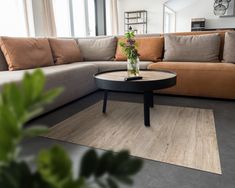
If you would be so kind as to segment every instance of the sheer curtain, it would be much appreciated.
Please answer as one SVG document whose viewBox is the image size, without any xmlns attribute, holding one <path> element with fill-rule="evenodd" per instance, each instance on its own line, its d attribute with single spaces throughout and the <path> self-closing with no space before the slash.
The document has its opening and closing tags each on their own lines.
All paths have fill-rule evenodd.
<svg viewBox="0 0 235 188">
<path fill-rule="evenodd" d="M 107 34 L 110 35 L 117 35 L 119 34 L 119 30 L 118 13 L 118 5 L 117 0 L 106 0 L 106 14 L 107 30 Z"/>
<path fill-rule="evenodd" d="M 3 36 L 12 36 L 23 37 L 28 36 L 27 23 L 25 17 L 25 12 L 23 0 L 0 0 L 0 35 Z"/>
<path fill-rule="evenodd" d="M 73 7 L 73 13 L 74 35 L 78 37 L 83 37 L 87 36 L 88 30 L 87 19 L 86 14 L 87 16 L 86 10 L 87 4 L 86 0 L 74 0 L 72 1 Z"/>
<path fill-rule="evenodd" d="M 43 9 L 42 10 L 42 15 L 44 15 L 44 20 L 43 25 L 44 23 L 43 29 L 44 27 L 44 36 L 57 36 L 56 32 L 56 28 L 54 12 L 52 0 L 42 0 Z"/>
<path fill-rule="evenodd" d="M 56 27 L 57 31 L 57 36 L 60 37 L 70 37 L 71 35 L 71 30 L 70 15 L 69 0 L 53 0 L 53 7 L 55 18 Z"/>
</svg>

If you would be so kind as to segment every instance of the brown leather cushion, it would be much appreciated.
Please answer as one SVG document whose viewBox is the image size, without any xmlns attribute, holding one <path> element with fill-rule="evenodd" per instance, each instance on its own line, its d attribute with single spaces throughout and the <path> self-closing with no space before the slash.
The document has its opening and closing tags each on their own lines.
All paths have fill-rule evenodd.
<svg viewBox="0 0 235 188">
<path fill-rule="evenodd" d="M 66 64 L 76 62 L 82 61 L 83 59 L 80 49 L 78 45 L 74 39 L 60 39 L 50 38 L 49 40 L 53 56 L 54 61 L 56 65 L 62 64 Z"/>
<path fill-rule="evenodd" d="M 1 37 L 0 41 L 2 51 L 6 59 L 9 66 L 9 70 L 18 70 L 34 68 L 49 66 L 53 65 L 53 59 L 48 39 L 44 38 L 23 38 L 5 37 Z"/>
<path fill-rule="evenodd" d="M 164 42 L 164 38 L 162 37 L 139 37 L 135 39 L 137 44 L 137 48 L 140 55 L 140 60 L 145 61 L 159 61 L 162 57 L 163 48 Z M 123 61 L 127 60 L 127 58 L 119 44 L 121 42 L 127 42 L 125 41 L 127 40 L 122 37 L 118 39 L 118 44 L 116 52 L 115 59 L 118 61 Z"/>
</svg>

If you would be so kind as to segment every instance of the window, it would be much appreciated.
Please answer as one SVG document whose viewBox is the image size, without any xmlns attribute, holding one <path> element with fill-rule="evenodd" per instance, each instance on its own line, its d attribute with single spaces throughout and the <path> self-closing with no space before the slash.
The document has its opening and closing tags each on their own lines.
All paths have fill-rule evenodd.
<svg viewBox="0 0 235 188">
<path fill-rule="evenodd" d="M 175 32 L 175 16 L 176 16 L 174 11 L 173 11 L 166 6 L 164 6 L 164 33 L 168 33 Z"/>
<path fill-rule="evenodd" d="M 57 36 L 62 37 L 68 37 L 73 36 L 80 37 L 91 36 L 95 36 L 95 15 L 94 0 L 53 0 L 53 4 L 55 19 L 57 32 Z"/>
<path fill-rule="evenodd" d="M 19 36 L 19 37 L 23 36 L 27 36 L 27 30 L 24 6 L 23 0 L 1 0 L 0 3 L 0 35 L 9 36 Z"/>
</svg>

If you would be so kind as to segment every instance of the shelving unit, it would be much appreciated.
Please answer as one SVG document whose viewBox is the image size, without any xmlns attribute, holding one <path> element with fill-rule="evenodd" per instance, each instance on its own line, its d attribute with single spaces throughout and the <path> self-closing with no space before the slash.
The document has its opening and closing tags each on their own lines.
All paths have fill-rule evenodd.
<svg viewBox="0 0 235 188">
<path fill-rule="evenodd" d="M 191 31 L 204 31 L 205 30 L 205 26 L 206 20 L 205 18 L 192 18 L 191 21 Z"/>
<path fill-rule="evenodd" d="M 129 11 L 124 13 L 124 24 L 125 32 L 129 31 L 130 27 L 134 30 L 136 34 L 146 34 L 147 32 L 147 11 L 145 10 L 139 10 L 137 11 Z"/>
</svg>

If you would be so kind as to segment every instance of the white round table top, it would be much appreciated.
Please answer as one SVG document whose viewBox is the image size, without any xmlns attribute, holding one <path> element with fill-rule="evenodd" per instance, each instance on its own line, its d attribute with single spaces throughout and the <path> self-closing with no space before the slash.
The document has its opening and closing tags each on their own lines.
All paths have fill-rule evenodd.
<svg viewBox="0 0 235 188">
<path fill-rule="evenodd" d="M 176 74 L 172 72 L 168 71 L 154 70 L 144 70 L 140 71 L 140 76 L 142 76 L 143 78 L 144 79 L 136 80 L 131 81 L 133 82 L 133 81 L 137 82 L 152 81 L 163 80 L 172 78 L 176 77 Z M 101 73 L 95 76 L 98 79 L 104 80 L 117 81 L 124 81 L 127 76 L 127 71 L 123 70 L 125 71 L 113 71 Z"/>
</svg>

